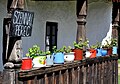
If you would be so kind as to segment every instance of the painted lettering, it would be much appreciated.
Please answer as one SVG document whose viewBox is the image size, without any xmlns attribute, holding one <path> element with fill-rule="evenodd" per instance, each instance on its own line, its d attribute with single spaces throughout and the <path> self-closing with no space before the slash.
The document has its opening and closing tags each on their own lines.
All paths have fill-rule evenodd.
<svg viewBox="0 0 120 84">
<path fill-rule="evenodd" d="M 32 27 L 34 15 L 32 12 L 25 11 L 21 11 L 15 10 L 12 16 L 12 26 L 10 30 L 11 34 L 10 35 L 14 37 L 15 36 L 21 36 L 25 37 L 26 35 L 26 37 L 30 36 L 32 31 Z"/>
</svg>

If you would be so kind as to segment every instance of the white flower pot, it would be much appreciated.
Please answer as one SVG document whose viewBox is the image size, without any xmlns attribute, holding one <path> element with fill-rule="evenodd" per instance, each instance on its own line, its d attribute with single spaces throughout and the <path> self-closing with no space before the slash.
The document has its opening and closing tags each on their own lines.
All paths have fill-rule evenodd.
<svg viewBox="0 0 120 84">
<path fill-rule="evenodd" d="M 74 57 L 74 52 L 69 52 L 71 53 L 65 53 L 64 56 L 64 60 L 67 62 L 74 61 L 75 55 Z"/>
<path fill-rule="evenodd" d="M 34 58 L 32 62 L 33 62 L 33 67 L 42 67 L 46 66 L 45 60 L 46 62 L 46 56 L 38 56 Z"/>
</svg>

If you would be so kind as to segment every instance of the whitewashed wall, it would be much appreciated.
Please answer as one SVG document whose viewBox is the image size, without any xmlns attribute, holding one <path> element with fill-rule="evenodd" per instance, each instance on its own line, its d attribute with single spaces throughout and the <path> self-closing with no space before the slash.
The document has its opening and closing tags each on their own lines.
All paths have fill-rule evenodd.
<svg viewBox="0 0 120 84">
<path fill-rule="evenodd" d="M 30 37 L 23 37 L 23 50 L 24 56 L 27 51 L 28 48 L 35 44 L 39 45 L 43 51 L 45 48 L 45 35 L 46 21 L 49 21 L 58 22 L 58 48 L 59 48 L 64 45 L 71 45 L 71 47 L 73 43 L 71 42 L 75 41 L 77 27 L 76 18 L 76 2 L 74 1 L 44 1 L 40 1 L 34 2 L 36 1 L 27 0 L 27 1 L 25 5 L 25 10 L 28 10 L 34 12 L 34 18 L 33 27 L 32 36 Z M 1 21 L 0 22 L 1 28 L 1 32 L 0 34 L 2 34 L 2 29 L 3 25 L 1 25 L 2 23 L 3 18 L 6 14 L 6 7 L 8 6 L 4 5 L 8 2 L 3 0 L 1 1 L 0 2 L 0 17 Z M 2 35 L 0 38 L 1 40 L 0 44 L 1 50 L 0 48 L 1 54 L 2 52 Z M 0 61 L 0 66 L 2 66 L 2 61 Z M 2 54 L 1 55 L 0 57 L 2 57 Z M 0 70 L 2 70 L 1 68 Z"/>
<path fill-rule="evenodd" d="M 90 40 L 90 44 L 93 44 L 97 42 L 97 41 L 101 42 L 104 37 L 106 37 L 107 33 L 109 30 L 110 23 L 112 22 L 112 3 L 108 2 L 110 3 L 107 2 L 97 1 L 93 2 L 88 4 L 88 13 L 87 20 L 86 29 L 87 27 L 86 34 L 87 38 Z"/>
<path fill-rule="evenodd" d="M 48 21 L 58 22 L 58 48 L 59 48 L 64 45 L 71 45 L 72 47 L 73 41 L 77 40 L 76 39 L 77 26 L 76 19 L 76 2 L 74 1 L 51 1 L 53 2 L 47 1 L 40 1 L 34 2 L 36 1 L 27 0 L 27 2 L 25 5 L 25 10 L 28 10 L 34 12 L 35 15 L 34 18 L 33 28 L 32 35 L 31 37 L 23 37 L 23 48 L 24 56 L 27 51 L 28 48 L 35 44 L 38 44 L 44 51 L 45 47 L 45 22 Z M 99 2 L 95 2 L 97 3 L 93 3 L 89 4 L 88 14 L 87 21 L 87 26 L 86 24 L 87 30 L 87 36 L 90 41 L 90 43 L 93 43 L 98 40 L 99 41 L 100 41 L 105 37 L 106 33 L 109 29 L 109 25 L 111 21 L 111 4 Z M 6 13 L 6 7 L 7 0 L 0 0 L 0 37 L 0 53 L 1 51 L 0 58 L 0 67 L 1 65 L 0 72 L 3 68 L 2 63 L 2 39 L 3 17 L 5 17 Z"/>
<path fill-rule="evenodd" d="M 64 45 L 70 45 L 74 44 L 71 42 L 75 41 L 77 27 L 76 18 L 76 2 L 74 1 L 68 1 L 70 2 L 66 1 L 35 1 L 37 2 L 31 1 L 27 1 L 27 5 L 26 9 L 30 10 L 28 11 L 33 11 L 35 15 L 34 18 L 33 29 L 32 36 L 28 38 L 23 38 L 23 49 L 25 53 L 27 49 L 27 48 L 31 47 L 33 44 L 37 44 L 40 45 L 41 49 L 45 50 L 45 37 L 46 21 L 49 21 L 58 22 L 58 48 L 59 48 Z"/>
<path fill-rule="evenodd" d="M 3 19 L 6 15 L 7 13 L 6 12 L 7 8 L 6 10 L 7 5 L 6 7 L 6 1 L 8 0 L 0 0 L 0 72 L 3 68 L 2 59 L 2 41 L 3 31 L 2 33 L 3 29 Z"/>
</svg>

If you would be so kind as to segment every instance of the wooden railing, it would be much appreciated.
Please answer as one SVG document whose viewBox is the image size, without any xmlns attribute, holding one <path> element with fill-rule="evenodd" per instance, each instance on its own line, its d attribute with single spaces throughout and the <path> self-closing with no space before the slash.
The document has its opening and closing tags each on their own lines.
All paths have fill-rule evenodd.
<svg viewBox="0 0 120 84">
<path fill-rule="evenodd" d="M 92 59 L 87 59 L 79 61 L 69 62 L 67 62 L 64 64 L 55 65 L 50 67 L 34 68 L 30 70 L 15 70 L 16 75 L 15 76 L 14 75 L 12 80 L 15 81 L 11 84 L 118 84 L 118 57 L 116 56 L 110 56 L 106 57 L 99 57 Z M 7 84 L 7 82 L 5 81 L 6 83 L 3 84 Z M 7 80 L 9 78 L 5 79 Z M 8 83 L 10 84 L 10 82 Z"/>
</svg>

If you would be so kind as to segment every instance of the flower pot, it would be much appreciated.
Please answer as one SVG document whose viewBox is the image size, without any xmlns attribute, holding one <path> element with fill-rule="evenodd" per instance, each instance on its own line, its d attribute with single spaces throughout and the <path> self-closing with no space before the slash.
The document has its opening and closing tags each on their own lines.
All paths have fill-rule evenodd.
<svg viewBox="0 0 120 84">
<path fill-rule="evenodd" d="M 96 56 L 96 49 L 90 49 L 90 54 L 91 52 L 90 58 L 95 58 Z"/>
<path fill-rule="evenodd" d="M 85 53 L 85 57 L 88 58 L 92 55 L 91 54 L 90 51 L 86 51 Z"/>
<path fill-rule="evenodd" d="M 101 50 L 102 56 L 106 56 L 107 54 L 107 50 L 105 49 L 103 49 Z"/>
<path fill-rule="evenodd" d="M 53 55 L 46 55 L 46 65 L 49 66 L 53 65 Z"/>
<path fill-rule="evenodd" d="M 112 48 L 108 48 L 107 51 L 107 55 L 111 55 L 112 53 Z"/>
<path fill-rule="evenodd" d="M 54 58 L 53 59 L 54 63 L 59 63 L 57 64 L 61 63 L 64 63 L 64 54 L 61 52 L 57 53 L 53 53 Z"/>
<path fill-rule="evenodd" d="M 74 53 L 75 59 L 76 60 L 82 60 L 83 58 L 83 50 L 81 49 L 73 49 L 72 51 L 76 53 Z"/>
<path fill-rule="evenodd" d="M 38 56 L 33 59 L 33 67 L 42 67 L 46 66 L 46 55 L 41 55 L 43 56 Z"/>
<path fill-rule="evenodd" d="M 67 63 L 68 62 L 74 61 L 75 55 L 74 57 L 74 52 L 69 52 L 71 53 L 65 53 L 64 55 L 64 59 Z"/>
<path fill-rule="evenodd" d="M 102 56 L 101 49 L 102 48 L 98 48 L 96 49 L 97 53 L 96 56 L 99 57 L 97 56 Z"/>
<path fill-rule="evenodd" d="M 24 70 L 30 70 L 32 67 L 32 59 L 30 58 L 23 58 L 22 60 L 22 64 L 21 69 Z"/>
<path fill-rule="evenodd" d="M 112 54 L 117 54 L 117 47 L 115 45 L 112 50 Z"/>
</svg>

